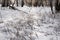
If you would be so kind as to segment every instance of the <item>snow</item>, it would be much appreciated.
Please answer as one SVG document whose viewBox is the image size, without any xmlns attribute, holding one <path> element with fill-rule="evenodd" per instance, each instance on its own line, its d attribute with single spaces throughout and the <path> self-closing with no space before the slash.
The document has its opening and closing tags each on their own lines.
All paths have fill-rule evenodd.
<svg viewBox="0 0 60 40">
<path fill-rule="evenodd" d="M 52 14 L 51 9 L 50 11 L 50 7 L 29 7 L 26 6 L 22 7 L 15 7 L 19 9 L 19 10 L 23 10 L 22 11 L 14 10 L 7 8 L 1 8 L 0 6 L 0 13 L 1 17 L 0 15 L 0 21 L 4 21 L 0 23 L 0 40 L 57 40 L 58 39 L 59 40 L 60 38 L 59 34 L 60 36 L 60 26 L 59 28 L 60 24 L 59 26 L 60 20 L 59 22 L 60 19 L 60 14 L 59 13 L 55 14 Z M 55 19 L 53 15 L 54 15 L 56 16 Z M 57 16 L 58 14 L 59 16 Z"/>
</svg>

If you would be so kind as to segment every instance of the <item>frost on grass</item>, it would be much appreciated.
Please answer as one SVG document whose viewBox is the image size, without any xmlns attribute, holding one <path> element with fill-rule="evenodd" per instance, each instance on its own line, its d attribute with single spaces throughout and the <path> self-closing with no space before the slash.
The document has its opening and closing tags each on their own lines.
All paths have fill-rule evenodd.
<svg viewBox="0 0 60 40">
<path fill-rule="evenodd" d="M 51 14 L 51 11 L 47 11 L 49 9 L 41 7 L 40 9 L 37 7 L 37 8 L 31 8 L 30 11 L 28 12 L 28 14 L 24 13 L 24 12 L 21 12 L 22 11 L 18 12 L 18 11 L 9 10 L 8 12 L 7 10 L 0 10 L 4 12 L 1 12 L 2 13 L 2 19 L 3 19 L 4 23 L 2 23 L 0 24 L 0 34 L 1 35 L 0 38 L 1 40 L 57 40 L 59 38 L 57 34 L 58 32 L 57 31 L 59 31 L 59 28 L 60 28 L 58 25 L 59 23 L 56 21 L 56 19 L 53 18 L 53 15 Z M 27 11 L 29 9 L 25 8 L 26 10 L 25 11 Z M 20 9 L 23 10 L 23 9 Z M 11 13 L 8 13 L 11 12 Z M 4 13 L 6 13 L 4 14 Z M 6 15 L 6 14 L 8 14 Z M 38 9 L 38 10 L 37 9 Z M 36 11 L 37 10 L 37 11 Z"/>
</svg>

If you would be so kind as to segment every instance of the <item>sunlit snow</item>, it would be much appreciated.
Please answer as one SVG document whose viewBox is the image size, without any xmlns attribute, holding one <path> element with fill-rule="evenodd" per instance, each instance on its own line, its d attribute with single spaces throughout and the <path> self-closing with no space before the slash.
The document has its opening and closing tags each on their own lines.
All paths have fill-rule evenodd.
<svg viewBox="0 0 60 40">
<path fill-rule="evenodd" d="M 9 9 L 10 8 L 4 8 L 0 7 L 0 40 L 60 40 L 60 20 L 59 22 L 60 18 L 60 14 L 58 12 L 57 14 L 53 14 L 52 13 L 50 7 L 29 7 L 25 6 L 23 7 L 15 7 L 20 10 L 21 10 L 21 11 Z M 54 15 L 55 15 L 55 19 L 54 16 Z"/>
</svg>

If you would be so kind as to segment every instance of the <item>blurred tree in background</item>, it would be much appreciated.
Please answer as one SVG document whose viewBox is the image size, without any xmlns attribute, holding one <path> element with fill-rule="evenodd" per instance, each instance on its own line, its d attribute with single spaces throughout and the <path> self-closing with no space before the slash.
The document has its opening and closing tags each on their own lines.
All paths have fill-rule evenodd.
<svg viewBox="0 0 60 40">
<path fill-rule="evenodd" d="M 38 7 L 43 6 L 50 6 L 53 14 L 53 6 L 54 6 L 56 11 L 59 11 L 60 9 L 60 0 L 0 0 L 0 4 L 2 4 L 2 7 L 7 7 L 11 5 L 13 6 L 16 5 L 14 6 L 19 6 L 20 5 L 22 7 L 25 5 L 30 7 L 35 6 L 35 7 L 40 6 Z"/>
</svg>

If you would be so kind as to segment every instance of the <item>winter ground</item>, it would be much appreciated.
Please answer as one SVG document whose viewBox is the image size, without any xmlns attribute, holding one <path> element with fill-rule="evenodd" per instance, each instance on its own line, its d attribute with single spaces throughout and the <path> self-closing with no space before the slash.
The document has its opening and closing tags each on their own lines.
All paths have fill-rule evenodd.
<svg viewBox="0 0 60 40">
<path fill-rule="evenodd" d="M 23 11 L 19 11 L 6 8 L 1 8 L 0 6 L 0 40 L 60 40 L 60 15 L 58 12 L 57 14 L 53 14 L 51 12 L 50 7 L 30 7 L 30 8 L 25 6 L 23 7 L 16 7 L 20 10 L 21 10 Z M 55 15 L 55 19 L 54 16 L 54 15 Z"/>
</svg>

